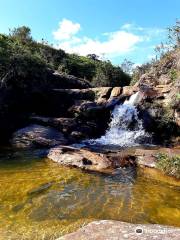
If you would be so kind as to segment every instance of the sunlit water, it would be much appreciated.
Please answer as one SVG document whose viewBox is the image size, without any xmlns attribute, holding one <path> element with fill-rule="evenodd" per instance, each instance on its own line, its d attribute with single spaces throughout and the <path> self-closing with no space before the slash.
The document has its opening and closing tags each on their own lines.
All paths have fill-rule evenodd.
<svg viewBox="0 0 180 240">
<path fill-rule="evenodd" d="M 84 172 L 79 169 L 62 167 L 51 161 L 34 156 L 30 153 L 9 151 L 1 151 L 0 160 L 0 239 L 26 240 L 45 239 L 54 239 L 68 232 L 72 231 L 93 220 L 106 219 L 111 219 L 136 223 L 155 223 L 180 226 L 180 200 L 179 187 L 168 183 L 162 182 L 147 176 L 140 172 L 137 173 L 132 169 L 115 170 L 114 175 L 106 175 Z"/>
</svg>

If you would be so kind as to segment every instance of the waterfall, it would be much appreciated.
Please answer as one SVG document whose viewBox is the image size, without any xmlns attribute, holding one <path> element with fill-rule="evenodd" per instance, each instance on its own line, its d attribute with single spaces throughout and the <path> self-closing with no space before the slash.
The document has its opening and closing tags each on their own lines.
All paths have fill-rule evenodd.
<svg viewBox="0 0 180 240">
<path fill-rule="evenodd" d="M 127 100 L 122 104 L 115 107 L 112 113 L 111 123 L 110 121 L 109 127 L 104 136 L 101 136 L 100 138 L 93 140 L 93 139 L 88 142 L 91 144 L 114 145 L 117 145 L 123 147 L 132 146 L 136 145 L 141 142 L 146 137 L 148 137 L 148 135 L 143 128 L 142 119 L 141 121 L 138 117 L 138 113 L 137 109 L 135 105 L 141 100 L 142 96 L 140 92 L 137 92 L 130 97 L 129 100 Z"/>
</svg>

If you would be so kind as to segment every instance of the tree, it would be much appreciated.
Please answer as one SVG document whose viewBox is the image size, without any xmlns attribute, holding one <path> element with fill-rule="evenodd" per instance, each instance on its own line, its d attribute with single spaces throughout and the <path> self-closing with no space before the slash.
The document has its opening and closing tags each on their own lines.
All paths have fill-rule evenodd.
<svg viewBox="0 0 180 240">
<path fill-rule="evenodd" d="M 11 30 L 10 28 L 10 32 L 9 34 L 11 37 L 16 38 L 21 41 L 24 42 L 28 41 L 32 41 L 31 33 L 31 29 L 29 27 L 23 26 L 21 27 L 15 28 Z"/>
<path fill-rule="evenodd" d="M 87 57 L 95 61 L 99 61 L 99 56 L 95 54 L 88 54 Z"/>
<path fill-rule="evenodd" d="M 176 23 L 174 26 L 168 28 L 168 36 L 169 42 L 172 46 L 173 45 L 174 48 L 176 48 L 180 47 L 180 20 L 178 19 L 177 18 Z"/>
<path fill-rule="evenodd" d="M 175 25 L 171 27 L 167 28 L 168 32 L 168 37 L 167 35 L 168 40 L 164 43 L 163 42 L 155 47 L 156 57 L 157 59 L 158 57 L 160 58 L 164 56 L 173 49 L 179 48 L 180 46 L 180 20 L 177 19 Z"/>
<path fill-rule="evenodd" d="M 120 66 L 125 73 L 131 74 L 132 72 L 134 63 L 129 60 L 125 59 L 124 60 L 121 64 Z"/>
<path fill-rule="evenodd" d="M 96 64 L 93 60 L 83 56 L 79 56 L 75 54 L 70 54 L 65 58 L 63 60 L 61 65 L 60 63 L 59 70 L 69 74 L 72 75 L 82 78 L 84 78 L 90 81 L 91 81 L 96 71 Z"/>
<path fill-rule="evenodd" d="M 148 62 L 143 64 L 139 66 L 137 66 L 133 69 L 131 77 L 131 85 L 134 85 L 138 80 L 139 82 L 140 77 L 144 74 L 148 72 L 152 66 L 154 62 L 153 61 L 149 63 Z"/>
<path fill-rule="evenodd" d="M 118 66 L 113 66 L 111 62 L 109 61 L 99 61 L 99 63 L 98 63 L 95 77 L 94 77 L 92 82 L 94 86 L 113 86 L 111 87 L 118 86 L 122 86 L 129 85 L 131 79 L 129 75 L 123 72 L 123 70 Z"/>
</svg>

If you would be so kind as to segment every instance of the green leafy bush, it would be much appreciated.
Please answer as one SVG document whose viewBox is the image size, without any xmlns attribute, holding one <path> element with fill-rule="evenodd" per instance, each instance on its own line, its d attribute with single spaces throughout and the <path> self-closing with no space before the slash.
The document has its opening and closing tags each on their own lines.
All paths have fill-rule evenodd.
<svg viewBox="0 0 180 240">
<path fill-rule="evenodd" d="M 179 155 L 171 156 L 168 155 L 163 153 L 160 153 L 156 156 L 157 160 L 157 165 L 156 163 L 157 168 L 163 171 L 167 174 L 171 176 L 173 176 L 177 178 L 180 178 L 180 157 Z"/>
</svg>

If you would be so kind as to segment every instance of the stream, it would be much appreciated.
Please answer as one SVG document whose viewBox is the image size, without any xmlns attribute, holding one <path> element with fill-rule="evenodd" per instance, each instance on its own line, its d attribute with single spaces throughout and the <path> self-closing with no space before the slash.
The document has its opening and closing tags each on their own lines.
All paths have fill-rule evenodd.
<svg viewBox="0 0 180 240">
<path fill-rule="evenodd" d="M 18 240 L 55 239 L 69 232 L 73 231 L 87 223 L 93 220 L 110 219 L 134 223 L 147 223 L 172 225 L 180 227 L 180 187 L 169 182 L 165 182 L 150 176 L 139 169 L 130 168 L 124 169 L 117 169 L 111 174 L 105 174 L 85 172 L 79 169 L 60 166 L 56 163 L 47 159 L 40 157 L 40 152 L 26 151 L 17 151 L 14 149 L 7 148 L 1 149 L 0 160 L 0 240 L 9 239 Z"/>
<path fill-rule="evenodd" d="M 0 240 L 8 239 L 15 240 L 37 240 L 42 239 L 53 240 L 65 234 L 73 231 L 91 221 L 105 219 L 118 220 L 133 223 L 146 223 L 170 225 L 180 227 L 180 182 L 172 181 L 167 177 L 149 174 L 144 170 L 133 167 L 129 167 L 125 169 L 119 168 L 105 174 L 84 171 L 80 169 L 61 166 L 54 162 L 42 157 L 40 150 L 22 151 L 11 148 L 2 148 L 0 151 Z M 143 122 L 139 119 L 136 107 L 136 102 L 140 100 L 141 95 L 138 91 L 122 104 L 115 107 L 112 113 L 111 121 L 105 135 L 97 139 L 92 139 L 84 142 L 95 147 L 98 143 L 101 148 L 108 145 L 118 148 L 122 147 L 133 147 L 138 145 L 150 138 L 143 128 Z"/>
</svg>

